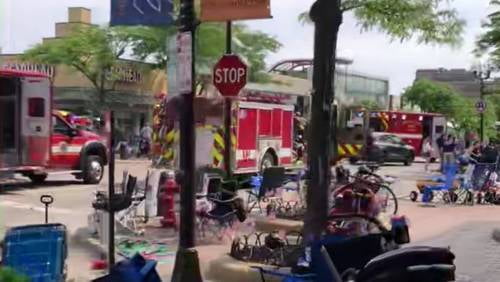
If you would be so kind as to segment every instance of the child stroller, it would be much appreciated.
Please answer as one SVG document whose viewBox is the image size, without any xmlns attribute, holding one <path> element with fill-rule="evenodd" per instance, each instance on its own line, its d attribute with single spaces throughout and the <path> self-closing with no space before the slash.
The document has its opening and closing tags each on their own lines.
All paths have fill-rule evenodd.
<svg viewBox="0 0 500 282">
<path fill-rule="evenodd" d="M 492 163 L 490 162 L 481 163 L 479 162 L 475 162 L 474 167 L 474 171 L 470 182 L 472 187 L 477 193 L 477 204 L 486 203 L 495 204 L 500 203 L 500 199 L 498 195 L 498 189 L 495 185 L 496 180 L 494 176 L 498 176 L 500 172 L 500 157 L 497 156 L 496 161 Z"/>
<path fill-rule="evenodd" d="M 410 194 L 410 199 L 415 202 L 418 198 L 418 193 L 422 194 L 422 203 L 432 203 L 435 199 L 440 200 L 447 204 L 460 202 L 460 203 L 473 205 L 474 201 L 474 194 L 466 187 L 460 184 L 460 178 L 457 174 L 458 166 L 454 164 L 444 166 L 444 175 L 433 179 L 430 181 L 418 186 L 419 191 L 412 191 Z"/>
</svg>

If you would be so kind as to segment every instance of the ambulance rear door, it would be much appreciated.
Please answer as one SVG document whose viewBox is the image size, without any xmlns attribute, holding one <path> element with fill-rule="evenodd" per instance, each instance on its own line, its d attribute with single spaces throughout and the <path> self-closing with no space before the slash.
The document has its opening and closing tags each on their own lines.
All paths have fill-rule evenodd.
<svg viewBox="0 0 500 282">
<path fill-rule="evenodd" d="M 22 152 L 21 156 L 23 165 L 36 166 L 48 166 L 50 154 L 51 115 L 51 84 L 49 79 L 44 77 L 25 77 L 21 79 L 21 140 Z"/>
<path fill-rule="evenodd" d="M 12 76 L 0 76 L 0 169 L 5 168 L 10 168 L 19 166 L 20 162 L 20 141 L 19 118 L 20 106 L 19 108 L 20 79 Z"/>
</svg>

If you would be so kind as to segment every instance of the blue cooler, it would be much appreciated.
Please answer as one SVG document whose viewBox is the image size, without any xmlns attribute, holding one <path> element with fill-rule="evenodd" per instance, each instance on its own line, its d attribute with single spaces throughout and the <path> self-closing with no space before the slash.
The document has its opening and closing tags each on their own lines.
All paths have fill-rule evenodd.
<svg viewBox="0 0 500 282">
<path fill-rule="evenodd" d="M 12 228 L 8 230 L 5 236 L 3 254 L 2 252 L 4 266 L 10 267 L 16 271 L 31 278 L 31 282 L 55 282 L 64 281 L 65 277 L 65 262 L 67 255 L 67 234 L 66 227 L 61 224 L 46 224 L 42 225 L 30 225 Z"/>
</svg>

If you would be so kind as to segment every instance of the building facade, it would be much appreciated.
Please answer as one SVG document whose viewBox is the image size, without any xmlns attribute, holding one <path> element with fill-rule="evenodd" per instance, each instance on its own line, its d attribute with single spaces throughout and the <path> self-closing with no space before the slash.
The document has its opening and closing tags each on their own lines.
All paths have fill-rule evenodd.
<svg viewBox="0 0 500 282">
<path fill-rule="evenodd" d="M 474 72 L 463 69 L 449 69 L 439 68 L 437 69 L 421 69 L 416 71 L 416 81 L 421 79 L 425 79 L 437 82 L 444 83 L 450 86 L 458 92 L 466 97 L 475 98 L 480 96 L 480 85 L 479 81 L 475 78 Z"/>
<path fill-rule="evenodd" d="M 106 93 L 104 98 L 106 103 L 115 113 L 117 133 L 125 138 L 139 133 L 140 127 L 151 121 L 152 109 L 155 102 L 155 96 L 166 92 L 166 75 L 164 71 L 153 69 L 151 65 L 140 62 L 122 59 L 113 71 L 119 77 L 113 90 Z M 46 74 L 52 79 L 54 90 L 54 108 L 71 111 L 81 114 L 95 114 L 96 102 L 99 98 L 96 90 L 90 81 L 81 73 L 69 67 L 61 65 L 57 66 L 38 64 L 22 61 L 19 54 L 1 54 L 0 59 L 0 67 L 10 69 L 41 72 Z M 91 25 L 91 10 L 84 8 L 68 8 L 68 22 L 55 23 L 55 38 L 43 38 L 44 42 L 68 36 L 75 27 Z"/>
<path fill-rule="evenodd" d="M 338 57 L 336 62 L 335 83 L 335 101 L 337 105 L 346 106 L 353 106 L 358 105 L 362 102 L 371 102 L 375 103 L 381 108 L 386 109 L 389 105 L 389 80 L 386 78 L 354 71 L 349 68 L 353 61 L 345 58 Z M 313 61 L 310 59 L 294 59 L 278 62 L 272 67 L 270 71 L 276 73 L 302 78 L 307 78 L 312 81 L 312 71 Z"/>
</svg>

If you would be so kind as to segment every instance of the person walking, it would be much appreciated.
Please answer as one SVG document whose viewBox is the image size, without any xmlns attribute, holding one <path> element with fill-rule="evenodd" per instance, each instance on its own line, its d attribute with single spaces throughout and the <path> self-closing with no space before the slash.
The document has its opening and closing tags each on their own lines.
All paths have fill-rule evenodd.
<svg viewBox="0 0 500 282">
<path fill-rule="evenodd" d="M 445 135 L 446 134 L 442 133 L 439 138 L 438 137 L 436 141 L 437 145 L 439 154 L 440 162 L 440 171 L 443 171 L 444 158 L 443 155 L 443 150 L 445 139 Z"/>
<path fill-rule="evenodd" d="M 429 170 L 429 166 L 432 156 L 433 151 L 432 142 L 430 136 L 424 138 L 422 148 L 422 154 L 425 159 L 425 164 L 424 169 L 427 173 Z"/>
<path fill-rule="evenodd" d="M 456 138 L 450 134 L 446 137 L 446 139 L 443 145 L 443 164 L 446 165 L 454 164 L 455 162 L 455 158 L 456 142 Z"/>
</svg>

